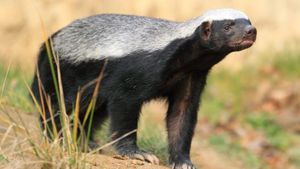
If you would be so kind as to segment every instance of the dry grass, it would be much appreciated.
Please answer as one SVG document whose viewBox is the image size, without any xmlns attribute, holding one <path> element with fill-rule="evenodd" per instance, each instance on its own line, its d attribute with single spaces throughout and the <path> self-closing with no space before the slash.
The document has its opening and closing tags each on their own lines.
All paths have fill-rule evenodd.
<svg viewBox="0 0 300 169">
<path fill-rule="evenodd" d="M 64 169 L 72 168 L 77 169 L 96 169 L 98 168 L 113 169 L 117 167 L 120 169 L 149 169 L 153 168 L 160 169 L 166 169 L 166 167 L 160 166 L 155 166 L 136 160 L 123 160 L 120 158 L 115 158 L 95 153 L 82 153 L 74 152 L 70 154 L 64 150 L 58 142 L 48 143 L 40 136 L 42 135 L 38 126 L 38 120 L 36 116 L 17 111 L 17 110 L 0 105 L 0 168 L 3 169 Z M 10 116 L 6 116 L 8 112 Z"/>
<path fill-rule="evenodd" d="M 36 56 L 39 46 L 43 39 L 39 22 L 38 11 L 40 11 L 45 22 L 48 34 L 52 33 L 66 25 L 75 19 L 99 13 L 119 13 L 151 16 L 175 20 L 185 20 L 200 15 L 205 11 L 209 9 L 223 7 L 230 7 L 239 9 L 246 12 L 252 20 L 253 24 L 257 26 L 258 30 L 258 37 L 257 42 L 252 48 L 226 60 L 225 63 L 232 63 L 232 60 L 239 60 L 235 63 L 251 62 L 257 60 L 260 53 L 273 53 L 287 48 L 296 48 L 300 38 L 299 22 L 296 21 L 300 18 L 300 1 L 296 0 L 254 0 L 250 1 L 240 0 L 221 0 L 217 1 L 203 0 L 187 0 L 183 1 L 177 0 L 103 0 L 88 0 L 84 1 L 72 0 L 58 1 L 60 0 L 45 0 L 41 1 L 27 0 L 1 0 L 0 5 L 0 60 L 8 63 L 11 59 L 14 64 L 18 63 L 29 70 L 33 70 Z M 252 57 L 246 59 L 244 55 Z M 238 66 L 243 64 L 236 64 Z"/>
</svg>

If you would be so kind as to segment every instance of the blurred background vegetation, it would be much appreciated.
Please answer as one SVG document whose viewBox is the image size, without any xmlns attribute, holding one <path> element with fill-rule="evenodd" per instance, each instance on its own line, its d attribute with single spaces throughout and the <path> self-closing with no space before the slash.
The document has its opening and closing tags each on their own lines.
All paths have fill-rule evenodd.
<svg viewBox="0 0 300 169">
<path fill-rule="evenodd" d="M 156 17 L 179 21 L 183 21 L 200 15 L 207 10 L 211 9 L 228 7 L 242 10 L 250 17 L 252 24 L 256 26 L 258 30 L 257 42 L 250 49 L 240 52 L 231 54 L 221 63 L 215 67 L 210 76 L 199 114 L 199 120 L 192 149 L 192 158 L 199 167 L 216 169 L 239 168 L 266 168 L 277 169 L 300 168 L 300 50 L 300 0 L 292 0 L 185 0 L 80 0 L 0 0 L 0 104 L 17 108 L 26 112 L 35 111 L 28 100 L 28 92 L 24 82 L 30 83 L 32 74 L 35 68 L 36 56 L 40 45 L 43 40 L 40 16 L 45 24 L 47 33 L 49 35 L 76 19 L 100 13 L 116 13 L 140 15 Z M 143 148 L 155 152 L 165 163 L 167 158 L 166 137 L 164 126 L 164 113 L 167 107 L 162 103 L 154 102 L 145 106 L 141 123 L 140 144 Z"/>
</svg>

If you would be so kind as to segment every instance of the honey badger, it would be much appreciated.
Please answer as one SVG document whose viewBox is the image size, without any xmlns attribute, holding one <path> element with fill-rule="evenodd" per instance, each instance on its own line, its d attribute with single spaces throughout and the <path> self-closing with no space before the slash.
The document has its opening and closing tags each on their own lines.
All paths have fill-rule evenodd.
<svg viewBox="0 0 300 169">
<path fill-rule="evenodd" d="M 137 128 L 142 105 L 150 100 L 164 98 L 168 104 L 166 116 L 166 125 L 168 133 L 169 149 L 169 162 L 175 169 L 189 169 L 195 168 L 190 160 L 190 149 L 196 123 L 201 94 L 204 88 L 210 69 L 230 53 L 248 48 L 255 42 L 257 33 L 256 28 L 252 26 L 250 20 L 243 12 L 233 9 L 217 9 L 208 11 L 201 16 L 184 22 L 178 22 L 148 17 L 112 14 L 101 14 L 77 20 L 57 32 L 51 36 L 52 47 L 59 59 L 66 108 L 67 112 L 72 112 L 74 107 L 77 93 L 80 88 L 97 79 L 105 61 L 107 61 L 97 98 L 92 124 L 93 130 L 99 129 L 103 121 L 108 117 L 110 121 L 110 131 L 113 140 Z M 56 114 L 60 113 L 59 106 L 51 73 L 48 56 L 45 44 L 43 44 L 38 55 L 38 67 L 39 76 L 35 73 L 32 85 L 32 90 L 36 98 L 40 98 L 40 105 L 45 97 L 39 93 L 39 78 L 45 92 L 51 99 L 53 109 Z M 117 142 L 115 148 L 119 154 L 153 163 L 158 163 L 158 159 L 152 154 L 139 149 L 137 145 L 137 134 L 134 133 Z M 82 95 L 80 102 L 80 120 L 83 120 L 87 108 L 95 87 L 95 83 L 86 88 Z M 59 130 L 61 126 L 59 116 L 55 116 L 55 122 Z M 46 109 L 46 117 L 50 118 L 48 109 Z M 48 126 L 52 128 L 52 124 L 48 119 Z"/>
</svg>

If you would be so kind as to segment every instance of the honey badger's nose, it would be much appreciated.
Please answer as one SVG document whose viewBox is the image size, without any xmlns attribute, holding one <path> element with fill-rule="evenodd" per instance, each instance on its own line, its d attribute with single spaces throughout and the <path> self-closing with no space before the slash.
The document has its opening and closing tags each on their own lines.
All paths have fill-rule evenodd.
<svg viewBox="0 0 300 169">
<path fill-rule="evenodd" d="M 257 31 L 255 27 L 250 25 L 248 26 L 247 26 L 245 30 L 246 36 L 256 35 L 257 33 Z"/>
</svg>

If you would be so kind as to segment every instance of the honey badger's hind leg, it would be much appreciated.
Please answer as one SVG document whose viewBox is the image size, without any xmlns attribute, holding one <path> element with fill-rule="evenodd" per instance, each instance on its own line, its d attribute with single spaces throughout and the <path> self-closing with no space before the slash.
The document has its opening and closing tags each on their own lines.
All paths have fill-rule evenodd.
<svg viewBox="0 0 300 169">
<path fill-rule="evenodd" d="M 92 120 L 89 118 L 86 120 L 88 124 L 85 124 L 84 129 L 84 133 L 85 137 L 89 136 L 88 140 L 87 140 L 89 151 L 93 151 L 100 147 L 98 143 L 98 141 L 94 134 L 99 131 L 100 131 L 108 115 L 106 107 L 106 103 L 99 103 L 100 106 L 95 108 L 93 118 Z M 85 114 L 83 113 L 80 118 L 81 120 L 81 124 L 82 124 L 84 120 Z M 99 150 L 99 153 L 101 153 L 101 150 Z M 89 124 L 91 121 L 91 125 Z"/>
<path fill-rule="evenodd" d="M 117 100 L 118 101 L 112 100 L 108 105 L 108 110 L 111 122 L 111 140 L 115 140 L 119 138 L 136 129 L 138 124 L 139 115 L 142 103 L 131 104 L 135 102 L 129 98 L 128 98 L 123 101 Z M 132 159 L 136 159 L 144 161 L 155 164 L 158 164 L 159 162 L 158 158 L 154 155 L 145 151 L 139 149 L 137 145 L 137 133 L 135 132 L 124 138 L 115 143 L 115 149 L 120 155 L 125 156 Z"/>
</svg>

